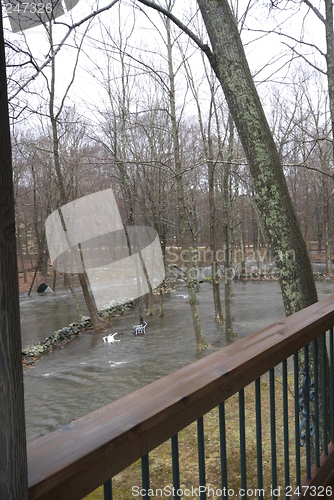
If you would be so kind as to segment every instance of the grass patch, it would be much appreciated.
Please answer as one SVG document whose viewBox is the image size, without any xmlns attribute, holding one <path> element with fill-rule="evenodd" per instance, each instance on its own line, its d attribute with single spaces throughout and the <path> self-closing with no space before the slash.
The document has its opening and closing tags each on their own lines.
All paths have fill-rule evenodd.
<svg viewBox="0 0 334 500">
<path fill-rule="evenodd" d="M 239 498 L 240 480 L 239 423 L 239 403 L 238 394 L 226 400 L 225 407 L 227 448 L 228 488 L 236 494 L 229 494 L 229 498 Z M 206 486 L 216 490 L 221 488 L 219 426 L 219 415 L 217 407 L 204 416 Z M 198 488 L 197 426 L 195 422 L 179 433 L 179 455 L 181 488 Z M 247 487 L 253 490 L 257 488 L 256 429 L 255 410 L 255 389 L 254 383 L 245 388 L 245 416 L 246 438 L 247 472 Z M 261 382 L 263 485 L 265 492 L 265 498 L 271 498 L 270 492 L 272 477 L 270 420 L 269 377 L 262 377 Z M 169 441 L 164 443 L 149 454 L 150 468 L 150 486 L 153 490 L 167 486 L 172 487 L 171 445 Z M 281 497 L 284 498 L 285 485 L 284 480 L 283 414 L 282 378 L 276 377 L 275 387 L 277 462 L 277 472 L 278 484 L 281 488 Z M 128 500 L 142 497 L 133 495 L 132 487 L 136 486 L 141 489 L 141 461 L 139 460 L 113 478 L 113 499 L 118 500 Z M 289 444 L 290 466 L 290 485 L 295 486 L 295 451 L 293 377 L 288 378 Z M 84 498 L 88 500 L 95 500 L 103 498 L 103 486 Z M 301 448 L 301 456 L 302 478 L 305 474 L 305 458 L 304 448 Z M 207 498 L 222 498 L 211 493 Z M 190 497 L 183 495 L 182 500 Z"/>
</svg>

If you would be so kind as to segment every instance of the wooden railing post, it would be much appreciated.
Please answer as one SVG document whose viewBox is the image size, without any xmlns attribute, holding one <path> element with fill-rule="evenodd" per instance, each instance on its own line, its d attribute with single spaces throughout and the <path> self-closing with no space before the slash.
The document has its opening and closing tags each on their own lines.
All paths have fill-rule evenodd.
<svg viewBox="0 0 334 500">
<path fill-rule="evenodd" d="M 2 18 L 0 12 L 0 326 L 0 455 L 0 500 L 12 500 L 17 499 L 24 500 L 28 499 L 26 446 L 25 429 L 21 348 L 17 262 L 16 251 L 14 205 L 14 198 L 12 178 L 11 152 L 5 62 Z"/>
</svg>

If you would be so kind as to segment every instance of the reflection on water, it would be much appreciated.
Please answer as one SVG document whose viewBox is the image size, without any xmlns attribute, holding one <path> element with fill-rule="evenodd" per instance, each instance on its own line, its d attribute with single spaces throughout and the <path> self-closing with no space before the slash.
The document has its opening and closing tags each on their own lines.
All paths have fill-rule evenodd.
<svg viewBox="0 0 334 500">
<path fill-rule="evenodd" d="M 210 353 L 226 344 L 224 325 L 217 325 L 213 319 L 212 288 L 210 284 L 203 283 L 198 297 L 204 336 L 211 348 L 199 353 L 195 350 L 195 341 L 187 296 L 187 290 L 182 284 L 165 304 L 165 314 L 162 319 L 157 315 L 146 318 L 148 325 L 145 336 L 132 336 L 132 327 L 138 320 L 136 311 L 115 321 L 109 332 L 124 332 L 120 337 L 121 341 L 113 344 L 104 343 L 102 339 L 106 332 L 96 333 L 84 333 L 65 346 L 43 356 L 38 363 L 24 374 L 27 430 L 28 441 L 34 439 L 135 390 Z M 278 282 L 249 282 L 234 282 L 234 294 L 232 302 L 234 329 L 240 339 L 284 317 L 284 309 Z M 23 324 L 27 332 L 48 313 L 48 318 L 26 338 L 29 343 L 48 336 L 56 329 L 66 325 L 76 319 L 76 310 L 68 293 L 60 292 L 48 296 L 22 297 L 21 308 L 24 322 L 31 322 L 31 326 Z M 320 299 L 334 292 L 334 281 L 322 281 L 317 283 Z"/>
</svg>

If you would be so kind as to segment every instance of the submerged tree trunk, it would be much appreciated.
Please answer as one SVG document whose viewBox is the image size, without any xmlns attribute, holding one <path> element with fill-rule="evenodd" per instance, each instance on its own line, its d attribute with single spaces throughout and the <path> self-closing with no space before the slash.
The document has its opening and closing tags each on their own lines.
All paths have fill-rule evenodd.
<svg viewBox="0 0 334 500">
<path fill-rule="evenodd" d="M 289 315 L 317 301 L 317 293 L 309 256 L 289 193 L 278 153 L 248 66 L 235 18 L 226 0 L 197 0 L 211 41 L 213 52 L 210 62 L 222 86 L 232 116 L 248 161 L 256 193 L 256 202 L 261 213 L 265 229 L 272 248 L 276 251 L 279 259 L 278 264 L 281 273 L 280 282 L 286 314 Z"/>
<path fill-rule="evenodd" d="M 153 304 L 153 291 L 151 290 L 145 295 L 146 307 L 147 311 L 147 315 L 151 316 L 154 315 Z"/>
<path fill-rule="evenodd" d="M 163 298 L 163 288 L 165 284 L 165 282 L 163 281 L 159 288 L 159 317 L 163 317 L 164 315 Z"/>
<path fill-rule="evenodd" d="M 57 272 L 56 269 L 53 269 L 53 281 L 52 290 L 55 291 L 56 285 Z"/>
</svg>

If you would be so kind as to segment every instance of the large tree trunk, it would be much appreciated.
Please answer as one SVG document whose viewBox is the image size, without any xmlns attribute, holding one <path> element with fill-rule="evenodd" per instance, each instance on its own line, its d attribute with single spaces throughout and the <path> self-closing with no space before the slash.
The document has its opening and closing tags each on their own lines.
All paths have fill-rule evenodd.
<svg viewBox="0 0 334 500">
<path fill-rule="evenodd" d="M 21 346 L 17 261 L 15 235 L 14 200 L 11 161 L 11 152 L 9 126 L 5 63 L 2 21 L 0 12 L 0 305 L 0 320 L 1 324 L 0 335 L 0 468 L 0 498 L 4 500 L 17 499 L 24 500 L 28 498 L 25 424 Z"/>
<path fill-rule="evenodd" d="M 277 251 L 279 258 L 278 265 L 282 271 L 280 281 L 286 315 L 289 315 L 317 301 L 317 294 L 310 261 L 292 202 L 288 190 L 279 156 L 247 63 L 236 20 L 226 0 L 197 0 L 211 41 L 213 52 L 211 64 L 221 84 L 247 158 L 256 192 L 256 202 L 262 216 L 265 229 L 272 247 Z"/>
</svg>

